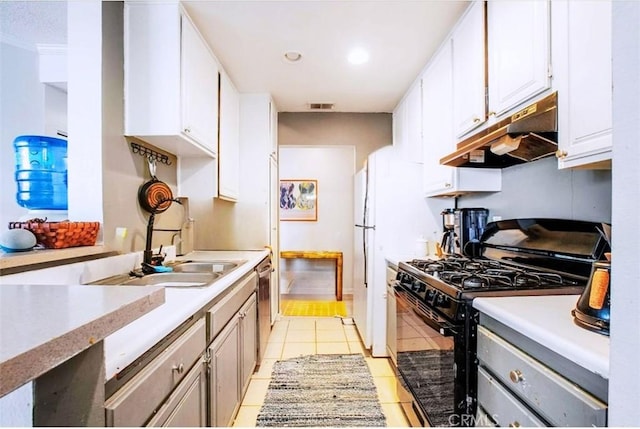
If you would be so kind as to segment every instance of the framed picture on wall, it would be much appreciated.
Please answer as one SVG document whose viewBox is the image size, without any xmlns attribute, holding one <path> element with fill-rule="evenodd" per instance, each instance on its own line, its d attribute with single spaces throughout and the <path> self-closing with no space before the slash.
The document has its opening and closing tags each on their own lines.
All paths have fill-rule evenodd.
<svg viewBox="0 0 640 429">
<path fill-rule="evenodd" d="M 281 179 L 279 188 L 280 190 L 279 195 L 280 221 L 317 221 L 317 198 L 318 194 L 317 185 L 317 180 L 307 179 Z"/>
</svg>

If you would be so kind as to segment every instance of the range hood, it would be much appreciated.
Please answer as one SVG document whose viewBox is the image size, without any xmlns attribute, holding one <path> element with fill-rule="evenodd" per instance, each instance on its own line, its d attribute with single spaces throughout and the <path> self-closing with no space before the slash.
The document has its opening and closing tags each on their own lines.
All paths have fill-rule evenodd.
<svg viewBox="0 0 640 429">
<path fill-rule="evenodd" d="M 454 167 L 501 168 L 537 160 L 554 154 L 557 150 L 557 92 L 554 93 L 532 104 L 509 117 L 464 140 L 457 145 L 457 150 L 441 159 L 440 164 Z"/>
</svg>

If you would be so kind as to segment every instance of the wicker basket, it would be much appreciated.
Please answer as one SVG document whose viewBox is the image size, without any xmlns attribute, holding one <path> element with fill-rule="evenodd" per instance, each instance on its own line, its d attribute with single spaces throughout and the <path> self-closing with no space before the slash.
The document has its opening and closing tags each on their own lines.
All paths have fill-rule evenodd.
<svg viewBox="0 0 640 429">
<path fill-rule="evenodd" d="M 36 237 L 37 243 L 45 248 L 54 249 L 82 246 L 91 246 L 95 245 L 100 225 L 100 222 L 71 222 L 67 221 L 59 222 L 49 222 L 37 220 L 31 220 L 24 222 L 9 222 L 9 229 L 26 229 L 32 232 Z"/>
</svg>

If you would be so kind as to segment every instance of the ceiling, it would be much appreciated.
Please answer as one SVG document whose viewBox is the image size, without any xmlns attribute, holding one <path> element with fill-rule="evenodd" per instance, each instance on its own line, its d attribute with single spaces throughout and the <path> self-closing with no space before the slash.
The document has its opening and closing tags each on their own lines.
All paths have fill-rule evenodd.
<svg viewBox="0 0 640 429">
<path fill-rule="evenodd" d="M 347 112 L 391 112 L 460 16 L 468 2 L 441 0 L 393 0 L 249 1 L 195 1 L 182 2 L 240 92 L 271 92 L 279 111 L 298 112 L 309 111 L 308 103 L 334 103 L 334 111 Z M 369 50 L 369 62 L 359 65 L 348 64 L 346 56 L 355 46 Z M 291 50 L 301 52 L 301 61 L 292 64 L 284 59 L 284 53 Z"/>
<path fill-rule="evenodd" d="M 67 29 L 66 22 L 66 1 L 18 1 L 0 0 L 0 37 L 7 42 L 29 49 L 35 50 L 37 44 L 66 44 L 66 33 Z"/>
<path fill-rule="evenodd" d="M 446 36 L 469 2 L 449 0 L 195 0 L 183 2 L 187 11 L 240 92 L 271 92 L 279 112 L 310 112 L 309 103 L 332 103 L 336 112 L 391 112 Z M 0 0 L 0 33 L 19 39 L 23 38 L 32 43 L 60 43 L 66 39 L 66 1 L 14 1 Z M 347 53 L 356 46 L 369 52 L 369 61 L 358 66 L 347 62 Z M 295 64 L 285 60 L 284 55 L 288 51 L 298 51 L 302 56 Z"/>
</svg>

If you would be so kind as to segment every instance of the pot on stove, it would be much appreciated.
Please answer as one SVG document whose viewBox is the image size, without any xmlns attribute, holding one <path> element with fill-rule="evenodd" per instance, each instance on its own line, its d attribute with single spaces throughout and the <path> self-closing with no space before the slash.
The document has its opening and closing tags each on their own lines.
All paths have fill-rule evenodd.
<svg viewBox="0 0 640 429">
<path fill-rule="evenodd" d="M 598 261 L 593 263 L 589 281 L 584 291 L 577 302 L 576 307 L 572 312 L 576 324 L 582 327 L 607 335 L 609 334 L 610 309 L 610 261 Z"/>
</svg>

